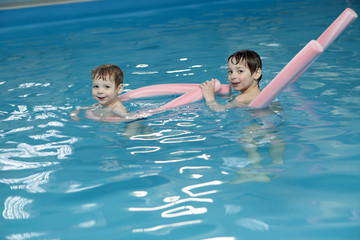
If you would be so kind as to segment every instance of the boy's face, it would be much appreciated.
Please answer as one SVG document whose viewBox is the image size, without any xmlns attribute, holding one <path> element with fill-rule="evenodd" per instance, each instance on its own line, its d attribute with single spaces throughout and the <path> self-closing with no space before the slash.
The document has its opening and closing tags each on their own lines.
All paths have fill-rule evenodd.
<svg viewBox="0 0 360 240">
<path fill-rule="evenodd" d="M 116 88 L 114 79 L 107 75 L 106 79 L 98 78 L 93 79 L 92 82 L 92 94 L 95 99 L 103 106 L 107 107 L 112 105 L 118 102 L 118 95 L 122 92 L 123 88 L 123 85 L 121 84 L 117 87 Z"/>
<path fill-rule="evenodd" d="M 258 84 L 257 78 L 258 79 L 261 75 L 261 69 L 258 70 L 252 74 L 251 73 L 245 61 L 240 61 L 239 63 L 235 64 L 233 62 L 231 58 L 228 63 L 228 80 L 235 91 L 239 91 L 244 92 L 250 87 Z"/>
</svg>

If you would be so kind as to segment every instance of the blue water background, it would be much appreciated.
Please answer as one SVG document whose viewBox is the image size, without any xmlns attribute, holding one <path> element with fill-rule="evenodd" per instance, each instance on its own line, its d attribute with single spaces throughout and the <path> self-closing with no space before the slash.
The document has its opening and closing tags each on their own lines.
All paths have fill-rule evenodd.
<svg viewBox="0 0 360 240">
<path fill-rule="evenodd" d="M 278 96 L 282 110 L 276 114 L 252 109 L 235 109 L 220 113 L 211 112 L 202 101 L 164 112 L 134 124 L 114 124 L 95 122 L 85 118 L 78 122 L 71 121 L 67 114 L 78 106 L 92 105 L 90 70 L 99 65 L 112 62 L 124 70 L 125 91 L 154 84 L 175 83 L 199 83 L 214 78 L 227 83 L 227 57 L 240 49 L 253 49 L 261 55 L 263 62 L 262 89 L 307 42 L 318 37 L 347 6 L 360 13 L 359 1 L 327 1 L 185 1 L 160 2 L 133 2 L 105 1 L 1 11 L 0 46 L 1 71 L 0 136 L 0 239 L 296 239 L 360 239 L 360 162 L 360 117 L 360 62 L 359 57 L 360 23 L 359 18 L 329 47 L 301 78 Z M 176 97 L 170 96 L 124 103 L 132 112 L 157 107 Z M 262 161 L 252 162 L 246 152 L 257 149 Z M 222 103 L 226 103 L 226 98 L 217 98 Z"/>
</svg>

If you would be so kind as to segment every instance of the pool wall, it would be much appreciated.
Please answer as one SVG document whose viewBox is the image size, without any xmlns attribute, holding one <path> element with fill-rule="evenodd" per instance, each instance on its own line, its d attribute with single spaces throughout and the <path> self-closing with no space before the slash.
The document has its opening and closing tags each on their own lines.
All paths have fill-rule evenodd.
<svg viewBox="0 0 360 240">
<path fill-rule="evenodd" d="M 128 14 L 130 16 L 134 13 L 153 11 L 156 10 L 177 7 L 187 7 L 203 5 L 214 4 L 222 2 L 230 2 L 246 4 L 246 3 L 253 4 L 254 1 L 246 0 L 229 1 L 209 0 L 174 0 L 170 1 L 162 0 L 105 0 L 101 1 L 97 1 L 77 2 L 64 4 L 48 5 L 37 7 L 29 7 L 10 9 L 2 9 L 6 4 L 0 4 L 0 29 L 4 30 L 4 29 L 8 30 L 15 27 L 21 27 L 58 22 L 79 20 L 84 19 L 95 18 L 101 16 L 108 16 Z M 274 0 L 254 0 L 262 3 L 267 2 L 274 2 Z M 26 3 L 30 1 L 22 1 Z"/>
</svg>

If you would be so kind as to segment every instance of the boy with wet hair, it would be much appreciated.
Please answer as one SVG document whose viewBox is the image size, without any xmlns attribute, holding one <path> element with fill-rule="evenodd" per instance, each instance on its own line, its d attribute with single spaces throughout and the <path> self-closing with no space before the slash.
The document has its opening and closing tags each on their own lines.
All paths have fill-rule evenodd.
<svg viewBox="0 0 360 240">
<path fill-rule="evenodd" d="M 235 53 L 231 55 L 228 59 L 228 80 L 232 87 L 235 91 L 239 91 L 242 93 L 229 103 L 225 105 L 219 104 L 215 99 L 215 79 L 202 83 L 200 86 L 207 105 L 209 106 L 212 111 L 224 111 L 236 107 L 242 107 L 246 106 L 254 99 L 259 95 L 261 91 L 259 86 L 259 82 L 262 77 L 262 62 L 260 57 L 255 51 L 249 50 L 243 50 Z"/>
<path fill-rule="evenodd" d="M 113 120 L 123 121 L 134 120 L 135 116 L 129 114 L 127 110 L 121 102 L 119 101 L 118 96 L 123 90 L 123 73 L 121 69 L 117 66 L 112 64 L 104 64 L 92 70 L 91 74 L 92 76 L 92 96 L 99 102 L 89 107 L 81 107 L 71 112 L 70 116 L 72 119 L 77 121 L 80 120 L 79 116 L 80 110 L 85 110 L 88 117 L 95 120 L 106 121 L 115 121 Z"/>
</svg>

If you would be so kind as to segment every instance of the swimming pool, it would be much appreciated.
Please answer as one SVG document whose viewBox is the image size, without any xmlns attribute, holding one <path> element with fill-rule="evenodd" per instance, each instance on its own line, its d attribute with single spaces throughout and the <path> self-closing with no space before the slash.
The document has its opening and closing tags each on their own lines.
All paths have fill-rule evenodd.
<svg viewBox="0 0 360 240">
<path fill-rule="evenodd" d="M 202 101 L 164 112 L 130 125 L 95 122 L 84 118 L 79 122 L 70 121 L 68 114 L 74 107 L 92 105 L 90 70 L 101 64 L 112 63 L 123 68 L 126 91 L 153 84 L 174 83 L 198 83 L 215 77 L 225 84 L 227 77 L 226 57 L 239 49 L 254 49 L 263 58 L 263 77 L 261 87 L 265 86 L 307 42 L 318 37 L 347 6 L 360 13 L 360 2 L 335 0 L 330 4 L 326 1 L 183 1 L 169 3 L 144 1 L 139 6 L 129 1 L 118 3 L 114 1 L 92 2 L 3 11 L 0 31 L 1 73 L 0 86 L 2 94 L 0 113 L 1 130 L 0 167 L 1 239 L 255 239 L 359 239 L 360 235 L 359 117 L 360 101 L 359 19 L 355 20 L 298 81 L 290 86 L 278 98 L 283 109 L 276 115 L 248 109 L 235 109 L 222 113 L 211 112 Z M 170 96 L 125 103 L 132 111 L 157 107 L 174 98 Z"/>
</svg>

